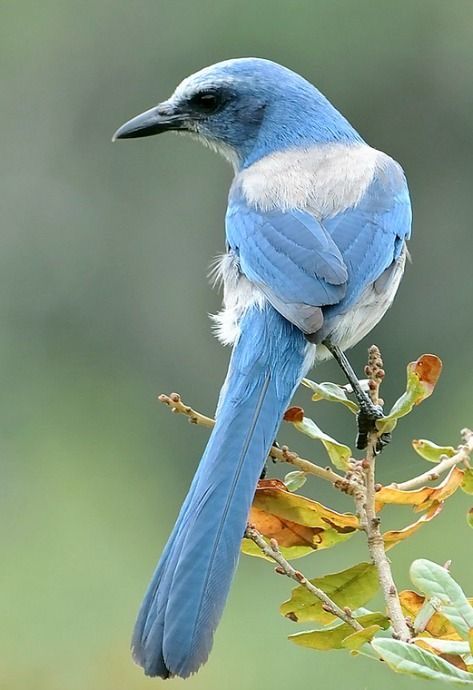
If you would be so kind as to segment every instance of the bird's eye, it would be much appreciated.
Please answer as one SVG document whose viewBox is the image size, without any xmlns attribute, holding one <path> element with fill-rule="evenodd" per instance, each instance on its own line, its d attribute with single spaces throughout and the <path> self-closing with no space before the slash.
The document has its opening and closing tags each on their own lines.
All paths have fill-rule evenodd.
<svg viewBox="0 0 473 690">
<path fill-rule="evenodd" d="M 212 114 L 218 110 L 222 102 L 221 98 L 215 92 L 207 91 L 203 91 L 194 95 L 190 100 L 192 108 L 206 114 Z"/>
</svg>

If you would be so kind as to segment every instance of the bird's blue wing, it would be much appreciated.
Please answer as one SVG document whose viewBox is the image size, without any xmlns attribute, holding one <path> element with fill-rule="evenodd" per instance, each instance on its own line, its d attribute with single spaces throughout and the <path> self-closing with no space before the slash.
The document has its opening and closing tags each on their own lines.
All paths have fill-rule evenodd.
<svg viewBox="0 0 473 690">
<path fill-rule="evenodd" d="M 346 294 L 342 302 L 328 310 L 331 315 L 344 312 L 358 301 L 366 287 L 374 283 L 392 266 L 402 253 L 406 242 L 410 236 L 412 215 L 408 189 L 404 177 L 395 176 L 393 180 L 386 176 L 374 180 L 357 206 L 325 220 L 323 224 L 341 253 L 348 270 L 348 280 Z"/>
<path fill-rule="evenodd" d="M 275 210 L 264 212 L 248 205 L 239 192 L 234 192 L 230 197 L 226 220 L 227 241 L 238 260 L 243 274 L 259 286 L 273 306 L 285 317 L 307 333 L 313 333 L 321 327 L 324 319 L 323 313 L 333 316 L 345 312 L 358 301 L 365 289 L 377 281 L 398 259 L 410 234 L 411 212 L 408 189 L 399 167 L 392 161 L 392 168 L 388 168 L 375 178 L 357 205 L 320 222 L 306 210 Z"/>
<path fill-rule="evenodd" d="M 323 322 L 320 307 L 337 303 L 344 297 L 348 275 L 341 253 L 325 228 L 309 213 L 297 210 L 261 212 L 251 207 L 239 196 L 230 198 L 226 219 L 227 242 L 236 256 L 243 274 L 259 286 L 273 306 L 289 320 L 306 332 L 315 332 Z"/>
</svg>

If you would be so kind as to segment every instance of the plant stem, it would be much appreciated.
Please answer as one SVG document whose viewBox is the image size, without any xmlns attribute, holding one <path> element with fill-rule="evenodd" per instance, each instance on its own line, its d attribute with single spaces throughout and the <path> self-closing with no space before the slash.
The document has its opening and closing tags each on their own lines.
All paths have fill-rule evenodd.
<svg viewBox="0 0 473 690">
<path fill-rule="evenodd" d="M 369 434 L 366 457 L 361 464 L 361 474 L 363 481 L 363 489 L 354 495 L 361 526 L 367 536 L 367 542 L 369 551 L 377 572 L 393 631 L 393 637 L 408 642 L 411 638 L 411 634 L 402 611 L 397 589 L 392 574 L 389 560 L 386 555 L 383 537 L 380 527 L 380 519 L 376 512 L 376 485 L 375 476 L 377 449 L 380 433 L 375 430 Z M 364 372 L 370 377 L 370 396 L 374 404 L 380 404 L 379 390 L 385 374 L 381 354 L 377 346 L 373 346 L 369 349 L 368 362 Z"/>
<path fill-rule="evenodd" d="M 360 513 L 360 523 L 366 534 L 369 552 L 376 567 L 380 584 L 393 630 L 393 637 L 406 642 L 411 639 L 411 634 L 402 611 L 397 589 L 393 578 L 389 561 L 386 555 L 383 537 L 380 528 L 380 519 L 377 515 L 375 504 L 376 495 L 375 480 L 376 447 L 379 435 L 375 432 L 370 437 L 366 457 L 362 464 L 365 489 L 364 494 L 358 504 L 358 509 Z"/>
</svg>

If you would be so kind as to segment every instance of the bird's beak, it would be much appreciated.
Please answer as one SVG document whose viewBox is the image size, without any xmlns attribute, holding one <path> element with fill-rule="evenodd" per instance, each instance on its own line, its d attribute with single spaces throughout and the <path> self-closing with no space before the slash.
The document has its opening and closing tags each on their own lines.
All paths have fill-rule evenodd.
<svg viewBox="0 0 473 690">
<path fill-rule="evenodd" d="M 133 118 L 121 126 L 114 134 L 112 140 L 143 137 L 158 134 L 165 131 L 185 129 L 185 119 L 182 113 L 178 113 L 173 110 L 169 103 L 165 102 Z"/>
</svg>

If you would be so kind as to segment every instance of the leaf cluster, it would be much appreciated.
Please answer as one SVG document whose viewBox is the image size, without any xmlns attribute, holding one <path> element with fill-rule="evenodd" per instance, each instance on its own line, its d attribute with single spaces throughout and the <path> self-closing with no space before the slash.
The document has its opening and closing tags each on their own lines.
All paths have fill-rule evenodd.
<svg viewBox="0 0 473 690">
<path fill-rule="evenodd" d="M 292 590 L 291 597 L 280 606 L 280 613 L 294 623 L 311 623 L 314 628 L 290 634 L 289 638 L 292 643 L 319 651 L 342 650 L 384 661 L 395 671 L 434 680 L 441 680 L 460 685 L 473 684 L 473 608 L 447 569 L 427 560 L 417 560 L 412 565 L 410 574 L 414 589 L 400 592 L 399 602 L 411 633 L 410 641 L 398 640 L 387 612 L 365 608 L 380 589 L 380 575 L 374 562 L 361 562 L 343 571 L 314 578 L 308 581 L 327 595 L 331 601 L 350 615 L 352 624 L 342 621 L 303 583 Z M 319 550 L 334 547 L 366 529 L 358 512 L 342 513 L 298 493 L 307 479 L 306 471 L 296 470 L 287 474 L 283 482 L 275 479 L 265 479 L 259 482 L 248 521 L 270 544 L 275 540 L 282 555 L 289 560 L 300 558 Z M 422 515 L 407 525 L 381 534 L 385 552 L 410 537 L 439 515 L 448 499 L 460 488 L 473 494 L 473 471 L 463 457 L 456 458 L 459 450 L 449 445 L 442 446 L 426 439 L 412 441 L 414 451 L 426 461 L 439 467 L 438 474 L 429 474 L 428 481 L 445 472 L 445 478 L 435 486 L 421 485 L 417 478 L 397 485 L 376 486 L 374 509 L 378 514 L 386 505 L 407 506 Z M 441 371 L 441 361 L 433 355 L 425 355 L 408 365 L 405 390 L 386 415 L 376 422 L 377 434 L 392 432 L 400 419 L 431 395 Z M 351 448 L 328 435 L 299 407 L 290 407 L 284 418 L 300 432 L 320 443 L 332 464 L 349 482 L 349 493 L 356 494 L 358 485 L 363 490 L 363 460 L 355 460 Z M 312 391 L 312 400 L 338 403 L 355 415 L 359 412 L 357 403 L 349 398 L 350 388 L 327 382 L 319 384 L 306 378 L 302 383 Z M 251 539 L 245 538 L 241 549 L 246 554 L 272 560 Z"/>
</svg>

